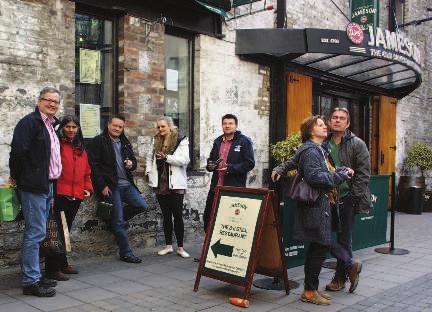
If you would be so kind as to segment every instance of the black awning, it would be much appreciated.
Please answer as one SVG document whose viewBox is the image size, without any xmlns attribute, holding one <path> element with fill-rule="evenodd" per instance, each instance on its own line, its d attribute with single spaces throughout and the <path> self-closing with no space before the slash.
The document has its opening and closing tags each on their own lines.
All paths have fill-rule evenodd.
<svg viewBox="0 0 432 312">
<path fill-rule="evenodd" d="M 282 60 L 286 64 L 310 72 L 324 80 L 333 80 L 357 89 L 366 90 L 373 93 L 401 98 L 415 90 L 421 83 L 420 51 L 405 37 L 399 34 L 391 33 L 387 31 L 383 32 L 379 29 L 370 36 L 365 34 L 363 40 L 353 38 L 358 44 L 353 43 L 345 31 L 320 29 L 240 29 L 236 31 L 236 54 L 250 60 L 260 62 L 276 59 Z"/>
</svg>

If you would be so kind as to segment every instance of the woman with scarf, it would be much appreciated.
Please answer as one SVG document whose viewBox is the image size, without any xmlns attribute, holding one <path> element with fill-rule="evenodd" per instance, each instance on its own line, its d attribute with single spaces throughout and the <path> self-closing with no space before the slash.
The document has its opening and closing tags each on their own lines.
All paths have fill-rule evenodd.
<svg viewBox="0 0 432 312">
<path fill-rule="evenodd" d="M 329 295 L 318 290 L 321 268 L 332 241 L 332 231 L 337 231 L 339 227 L 337 209 L 337 186 L 352 177 L 354 173 L 352 169 L 344 167 L 335 168 L 327 152 L 321 145 L 327 137 L 327 127 L 322 116 L 311 116 L 303 121 L 300 127 L 302 144 L 297 150 L 293 158 L 280 166 L 273 169 L 272 178 L 275 182 L 289 170 L 297 168 L 298 172 L 308 185 L 319 190 L 320 195 L 313 204 L 309 204 L 298 202 L 295 215 L 294 230 L 294 236 L 296 240 L 309 242 L 309 247 L 306 255 L 304 269 L 305 276 L 304 283 L 304 290 L 301 296 L 301 301 L 321 305 L 328 305 L 332 302 Z"/>
<path fill-rule="evenodd" d="M 173 228 L 177 242 L 177 254 L 184 258 L 191 257 L 183 248 L 184 226 L 182 215 L 183 201 L 187 186 L 187 180 L 186 169 L 190 160 L 189 155 L 189 142 L 187 137 L 180 136 L 170 117 L 163 116 L 157 119 L 157 127 L 158 133 L 153 137 L 152 151 L 147 155 L 146 168 L 146 173 L 149 179 L 149 186 L 153 188 L 156 194 L 163 216 L 163 222 L 166 247 L 158 252 L 158 255 L 162 256 L 173 252 L 172 239 Z"/>
<path fill-rule="evenodd" d="M 60 211 L 64 211 L 68 228 L 70 230 L 75 217 L 82 201 L 86 198 L 90 196 L 93 191 L 92 183 L 90 177 L 91 172 L 86 151 L 84 147 L 84 141 L 78 118 L 74 116 L 68 115 L 62 118 L 57 134 L 58 133 L 61 151 L 62 171 L 61 175 L 57 181 L 54 202 L 54 211 L 58 220 L 60 220 Z M 63 274 L 78 274 L 77 270 L 68 264 L 66 254 L 48 255 L 45 260 L 45 270 L 47 278 L 54 279 L 60 281 L 67 281 L 69 278 Z"/>
</svg>

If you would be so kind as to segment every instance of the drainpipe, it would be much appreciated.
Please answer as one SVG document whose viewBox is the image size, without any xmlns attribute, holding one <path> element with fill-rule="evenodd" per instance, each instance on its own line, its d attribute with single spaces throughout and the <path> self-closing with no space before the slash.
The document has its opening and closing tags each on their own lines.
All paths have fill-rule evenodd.
<svg viewBox="0 0 432 312">
<path fill-rule="evenodd" d="M 397 27 L 395 14 L 396 6 L 395 0 L 389 0 L 388 19 L 388 27 L 391 32 L 396 31 L 396 25 Z"/>
<path fill-rule="evenodd" d="M 277 0 L 277 9 L 276 24 L 277 28 L 284 28 L 285 26 L 285 19 L 286 5 L 286 1 L 288 0 Z"/>
</svg>

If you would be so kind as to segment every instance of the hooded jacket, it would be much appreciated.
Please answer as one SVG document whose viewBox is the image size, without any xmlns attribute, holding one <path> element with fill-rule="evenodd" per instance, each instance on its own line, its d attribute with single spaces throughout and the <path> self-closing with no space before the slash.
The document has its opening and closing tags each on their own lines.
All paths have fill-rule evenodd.
<svg viewBox="0 0 432 312">
<path fill-rule="evenodd" d="M 227 168 L 224 179 L 224 186 L 230 186 L 245 187 L 246 185 L 247 173 L 254 168 L 255 164 L 252 141 L 247 136 L 243 135 L 239 130 L 234 133 L 233 141 L 228 154 L 227 163 Z M 215 139 L 209 158 L 211 160 L 217 160 L 219 156 L 220 147 L 224 136 L 222 135 Z M 210 191 L 214 190 L 217 184 L 218 178 L 218 171 L 214 171 L 211 180 Z M 210 171 L 208 167 L 206 169 Z"/>
<path fill-rule="evenodd" d="M 116 157 L 112 141 L 109 135 L 107 126 L 102 133 L 94 138 L 88 148 L 88 153 L 91 169 L 91 176 L 95 192 L 99 197 L 103 189 L 107 186 L 112 190 L 114 188 L 118 186 L 118 179 L 116 163 Z M 137 168 L 137 162 L 131 144 L 123 132 L 119 138 L 121 142 L 121 151 L 122 161 L 129 159 L 132 163 L 132 167 L 129 169 L 125 169 L 128 181 L 138 190 L 134 182 L 132 172 Z"/>
</svg>

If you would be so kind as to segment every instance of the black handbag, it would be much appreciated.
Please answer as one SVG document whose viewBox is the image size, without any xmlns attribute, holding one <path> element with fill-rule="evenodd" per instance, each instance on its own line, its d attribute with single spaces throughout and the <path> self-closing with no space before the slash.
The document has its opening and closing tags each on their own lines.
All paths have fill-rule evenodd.
<svg viewBox="0 0 432 312">
<path fill-rule="evenodd" d="M 292 180 L 288 188 L 287 195 L 292 199 L 296 201 L 310 205 L 316 202 L 320 194 L 319 189 L 314 188 L 309 185 L 304 181 L 303 176 L 297 173 Z"/>
<path fill-rule="evenodd" d="M 66 252 L 65 248 L 64 239 L 59 228 L 59 224 L 56 218 L 54 210 L 52 203 L 51 206 L 47 222 L 46 229 L 46 235 L 45 239 L 41 243 L 39 252 L 41 256 L 47 256 L 55 254 L 63 254 Z"/>
<path fill-rule="evenodd" d="M 96 216 L 104 221 L 108 222 L 111 221 L 114 211 L 113 203 L 112 202 L 109 197 L 106 197 L 97 203 L 96 212 Z"/>
</svg>

